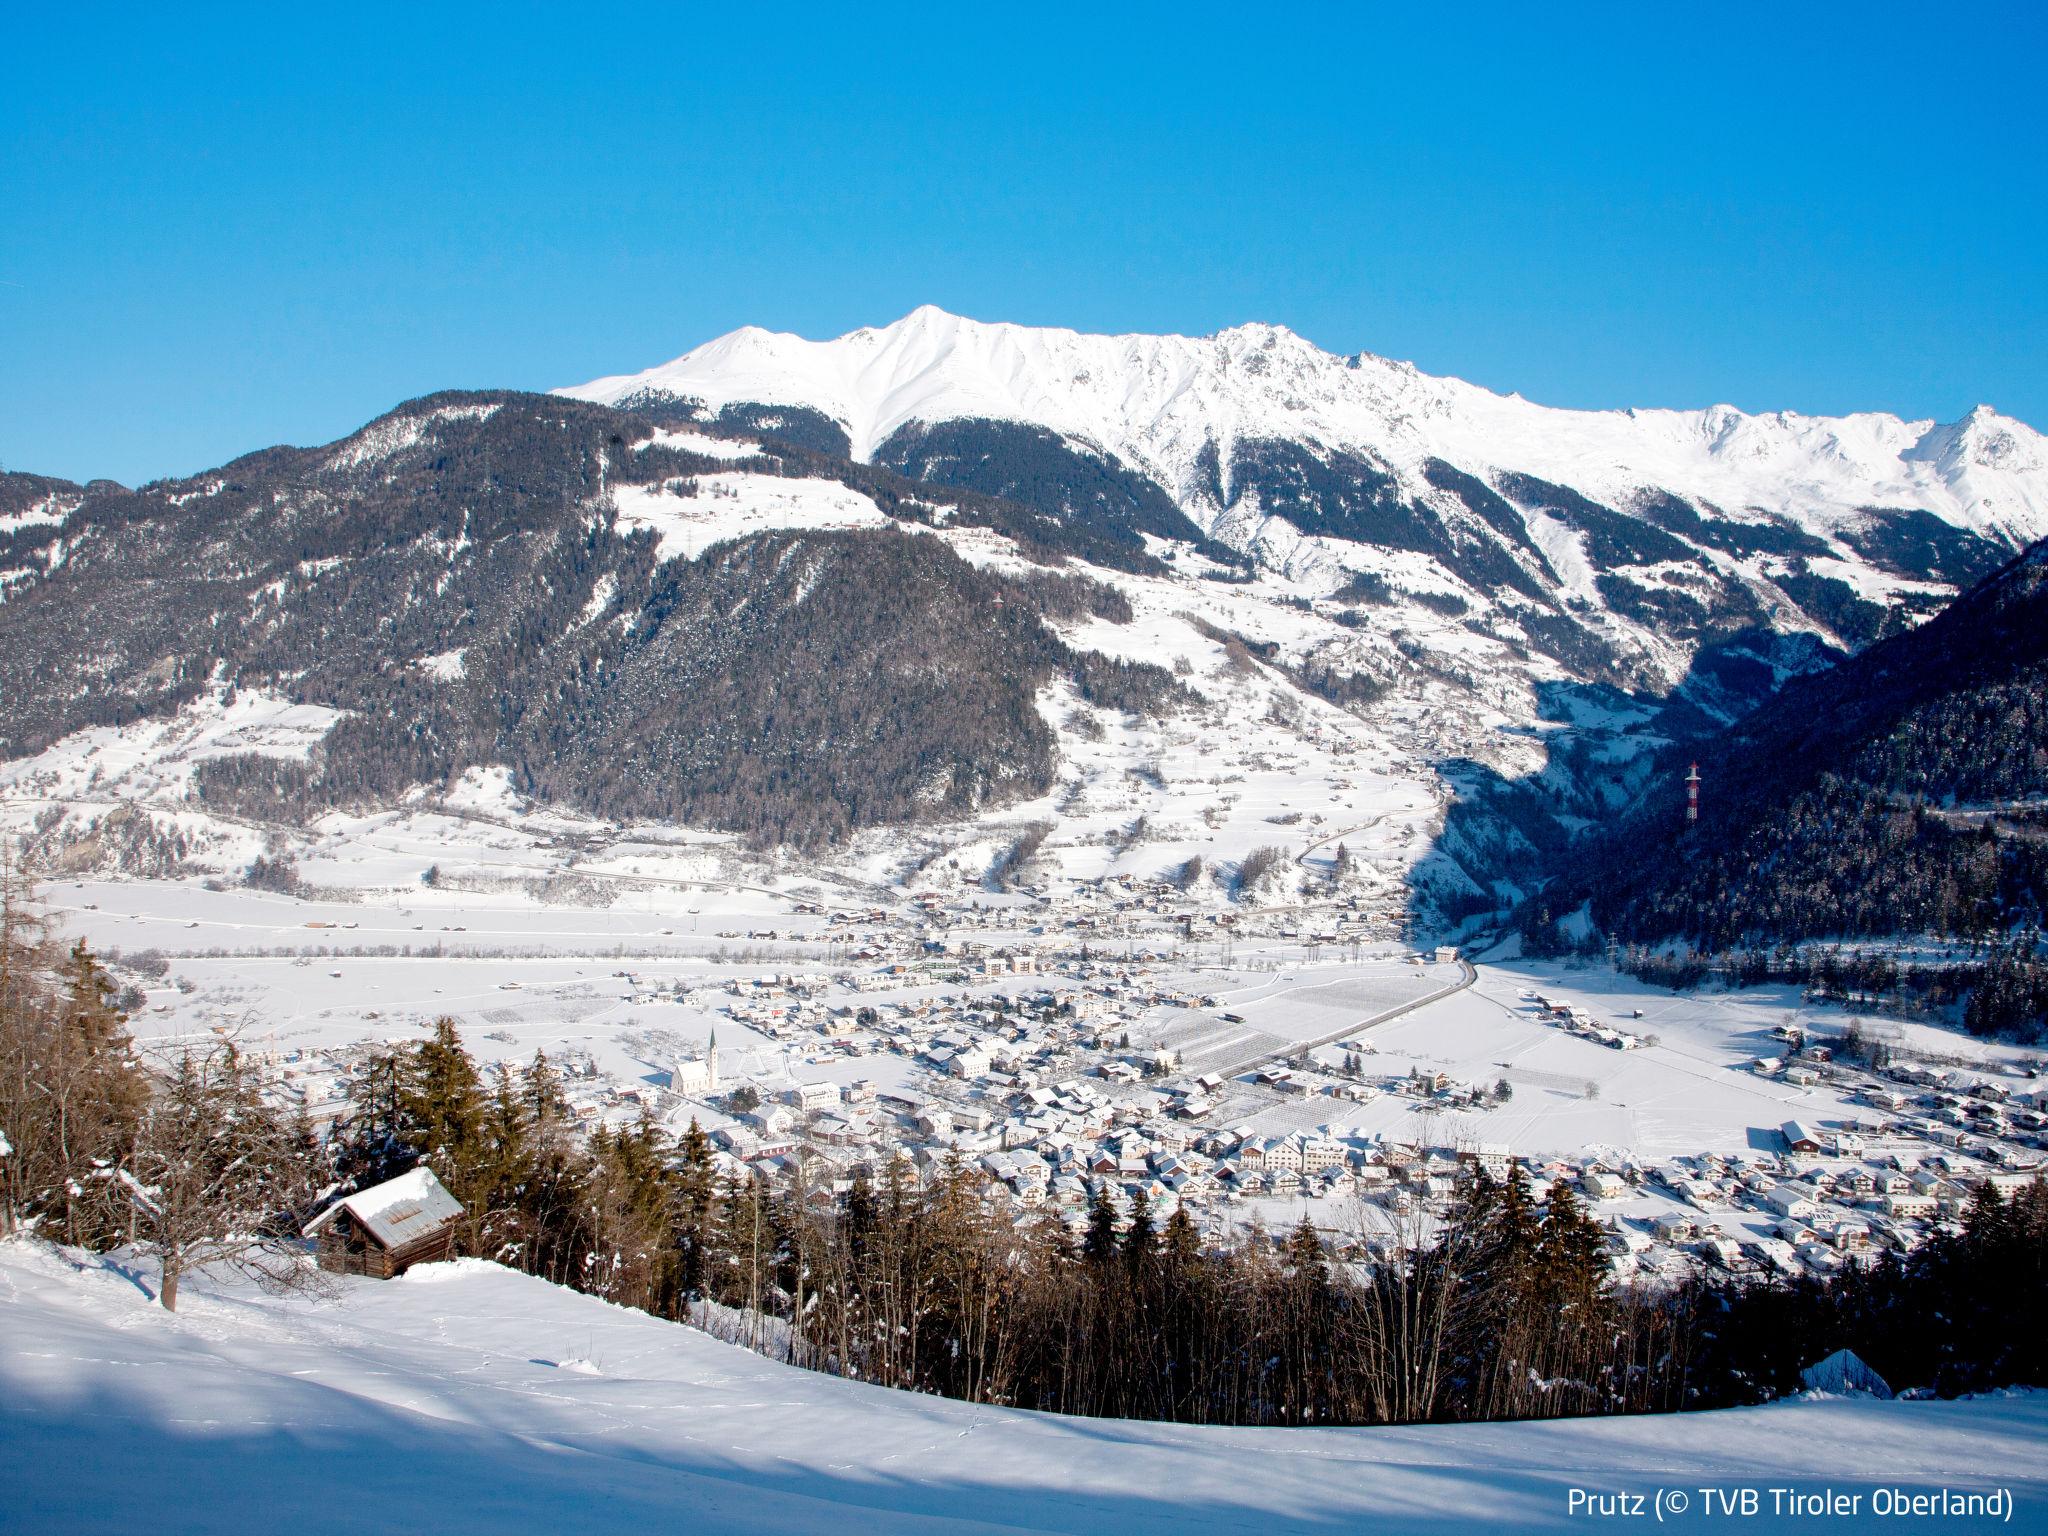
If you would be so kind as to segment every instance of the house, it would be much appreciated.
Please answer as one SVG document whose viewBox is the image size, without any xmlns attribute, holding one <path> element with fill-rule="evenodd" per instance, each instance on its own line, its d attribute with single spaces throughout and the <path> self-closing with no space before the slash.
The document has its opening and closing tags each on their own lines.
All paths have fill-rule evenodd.
<svg viewBox="0 0 2048 1536">
<path fill-rule="evenodd" d="M 790 1132 L 795 1121 L 788 1109 L 778 1105 L 762 1105 L 753 1110 L 742 1112 L 737 1119 L 761 1136 L 780 1136 Z"/>
<path fill-rule="evenodd" d="M 1458 1156 L 1461 1162 L 1479 1169 L 1495 1182 L 1504 1182 L 1509 1175 L 1512 1161 L 1507 1145 L 1500 1143 L 1481 1143 L 1473 1147 L 1460 1150 Z"/>
<path fill-rule="evenodd" d="M 1781 1127 L 1781 1133 L 1791 1151 L 1805 1153 L 1817 1153 L 1822 1150 L 1822 1139 L 1814 1130 L 1797 1120 L 1787 1120 Z"/>
<path fill-rule="evenodd" d="M 1740 1273 L 1755 1268 L 1754 1262 L 1743 1253 L 1740 1243 L 1724 1234 L 1715 1233 L 1705 1236 L 1700 1245 L 1701 1252 L 1710 1262 L 1727 1271 Z"/>
<path fill-rule="evenodd" d="M 1300 1171 L 1300 1156 L 1298 1147 L 1283 1139 L 1253 1137 L 1246 1140 L 1238 1149 L 1239 1164 L 1248 1171 L 1269 1171 L 1284 1167 Z"/>
<path fill-rule="evenodd" d="M 1812 1219 L 1817 1210 L 1817 1205 L 1809 1192 L 1795 1185 L 1778 1185 L 1765 1192 L 1760 1198 L 1764 1207 L 1789 1221 L 1804 1221 Z"/>
<path fill-rule="evenodd" d="M 837 1085 L 825 1082 L 813 1082 L 799 1085 L 790 1091 L 789 1096 L 799 1109 L 806 1113 L 817 1113 L 836 1108 L 841 1101 L 841 1094 Z"/>
<path fill-rule="evenodd" d="M 2003 1196 L 2010 1197 L 2026 1190 L 2040 1175 L 2040 1170 L 2029 1168 L 2020 1170 L 1992 1173 L 1985 1177 L 1981 1182 L 1987 1182 Z"/>
<path fill-rule="evenodd" d="M 392 1279 L 417 1263 L 443 1261 L 454 1257 L 455 1226 L 465 1210 L 423 1163 L 407 1173 L 346 1197 L 327 1209 L 304 1228 L 303 1236 L 317 1239 L 318 1266 L 332 1272 Z"/>
<path fill-rule="evenodd" d="M 1653 1223 L 1657 1236 L 1667 1242 L 1690 1241 L 1699 1231 L 1698 1224 L 1689 1216 L 1676 1211 L 1659 1213 Z"/>
<path fill-rule="evenodd" d="M 1304 1172 L 1319 1172 L 1342 1165 L 1346 1160 L 1345 1150 L 1341 1142 L 1326 1137 L 1305 1139 L 1301 1148 L 1302 1168 Z"/>
<path fill-rule="evenodd" d="M 966 1079 L 982 1076 L 991 1070 L 993 1063 L 993 1054 L 986 1046 L 970 1045 L 955 1052 L 946 1066 L 953 1076 Z"/>
<path fill-rule="evenodd" d="M 1631 1192 L 1628 1183 L 1617 1174 L 1606 1171 L 1594 1171 L 1586 1174 L 1581 1183 L 1587 1198 L 1598 1201 L 1623 1198 Z"/>
</svg>

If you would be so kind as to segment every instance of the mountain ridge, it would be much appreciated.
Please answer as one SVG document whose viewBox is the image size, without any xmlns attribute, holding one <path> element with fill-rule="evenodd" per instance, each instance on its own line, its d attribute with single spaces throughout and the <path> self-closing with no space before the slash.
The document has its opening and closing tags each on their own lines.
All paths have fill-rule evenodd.
<svg viewBox="0 0 2048 1536">
<path fill-rule="evenodd" d="M 1543 475 L 1612 501 L 1660 487 L 1739 512 L 1753 508 L 1833 529 L 1868 507 L 1927 510 L 1955 526 L 2018 547 L 2048 534 L 2048 450 L 2036 429 L 1981 405 L 1951 424 L 1868 411 L 1830 418 L 1785 411 L 1748 414 L 1724 403 L 1689 411 L 1641 407 L 1586 412 L 1548 407 L 1366 352 L 1342 356 L 1323 351 L 1285 327 L 1253 322 L 1205 336 L 1105 335 L 968 320 L 926 305 L 888 326 L 863 328 L 823 342 L 745 326 L 653 368 L 565 387 L 556 392 L 615 405 L 641 395 L 696 399 L 711 409 L 743 402 L 810 407 L 846 426 L 854 458 L 868 459 L 905 425 L 981 418 L 1027 422 L 1088 441 L 1149 472 L 1194 515 L 1202 450 L 1269 436 L 1308 438 L 1332 447 L 1373 450 L 1405 481 L 1429 459 Z"/>
</svg>

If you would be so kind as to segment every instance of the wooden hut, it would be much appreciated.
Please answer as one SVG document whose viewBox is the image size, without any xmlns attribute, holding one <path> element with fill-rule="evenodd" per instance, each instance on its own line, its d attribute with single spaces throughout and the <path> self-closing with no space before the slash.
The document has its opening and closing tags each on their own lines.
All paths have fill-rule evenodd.
<svg viewBox="0 0 2048 1536">
<path fill-rule="evenodd" d="M 315 1218 L 304 1230 L 304 1236 L 316 1238 L 319 1267 L 333 1272 L 391 1279 L 417 1263 L 445 1260 L 455 1256 L 455 1224 L 465 1210 L 424 1164 L 407 1173 L 342 1199 Z"/>
</svg>

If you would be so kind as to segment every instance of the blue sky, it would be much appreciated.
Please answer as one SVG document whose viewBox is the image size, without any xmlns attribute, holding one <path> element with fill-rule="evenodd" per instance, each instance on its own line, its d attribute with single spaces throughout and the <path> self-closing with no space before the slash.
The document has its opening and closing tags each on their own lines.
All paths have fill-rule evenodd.
<svg viewBox="0 0 2048 1536">
<path fill-rule="evenodd" d="M 2048 32 L 2037 7 L 1938 9 L 1769 7 L 1282 7 L 890 8 L 477 7 L 228 9 L 13 6 L 0 21 L 0 464 L 133 481 L 203 468 L 267 443 L 328 441 L 410 395 L 455 386 L 544 387 L 652 365 L 742 323 L 828 336 L 932 302 L 985 320 L 1198 333 L 1253 319 L 1282 322 L 1334 351 L 1372 350 L 1551 403 L 1892 411 L 1951 419 L 1981 400 L 2048 428 L 2048 117 L 2038 105 Z"/>
</svg>

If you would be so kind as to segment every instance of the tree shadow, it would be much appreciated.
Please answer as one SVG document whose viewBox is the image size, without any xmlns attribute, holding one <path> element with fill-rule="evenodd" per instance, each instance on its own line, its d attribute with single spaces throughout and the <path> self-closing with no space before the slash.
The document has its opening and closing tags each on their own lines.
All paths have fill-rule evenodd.
<svg viewBox="0 0 2048 1536">
<path fill-rule="evenodd" d="M 1404 922 L 1417 940 L 1457 938 L 1500 925 L 1533 897 L 1538 921 L 1566 920 L 1571 914 L 1542 911 L 1540 889 L 1569 861 L 1580 838 L 1602 831 L 1639 804 L 1661 811 L 1638 851 L 1643 859 L 1676 858 L 1684 831 L 1685 772 L 1716 733 L 1768 700 L 1789 680 L 1829 665 L 1839 655 L 1812 636 L 1751 627 L 1700 648 L 1682 680 L 1668 692 L 1628 691 L 1607 683 L 1555 680 L 1536 685 L 1536 722 L 1504 727 L 1500 735 L 1539 743 L 1543 759 L 1533 771 L 1515 777 L 1469 755 L 1443 758 L 1431 765 L 1453 791 L 1441 831 L 1410 872 Z"/>
</svg>

